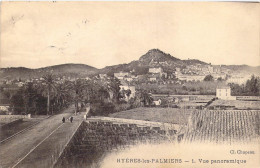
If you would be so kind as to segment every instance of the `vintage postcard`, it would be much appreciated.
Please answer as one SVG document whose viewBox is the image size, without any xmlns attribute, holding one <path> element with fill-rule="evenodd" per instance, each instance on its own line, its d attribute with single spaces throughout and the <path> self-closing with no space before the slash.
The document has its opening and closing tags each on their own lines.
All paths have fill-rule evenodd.
<svg viewBox="0 0 260 168">
<path fill-rule="evenodd" d="M 45 2 L 1 2 L 0 21 L 0 168 L 113 168 L 225 168 L 260 168 L 260 47 L 260 8 L 259 3 L 235 2 L 118 2 L 63 2 L 59 1 Z"/>
</svg>

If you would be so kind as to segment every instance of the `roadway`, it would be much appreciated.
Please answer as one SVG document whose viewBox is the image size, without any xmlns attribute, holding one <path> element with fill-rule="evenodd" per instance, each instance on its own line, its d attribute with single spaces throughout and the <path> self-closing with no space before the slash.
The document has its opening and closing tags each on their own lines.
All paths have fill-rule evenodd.
<svg viewBox="0 0 260 168">
<path fill-rule="evenodd" d="M 65 124 L 62 124 L 62 117 L 69 118 L 72 114 L 74 110 L 73 107 L 69 107 L 69 108 L 63 111 L 63 113 L 52 116 L 49 118 L 42 121 L 33 127 L 20 134 L 19 134 L 12 138 L 0 144 L 0 168 L 15 167 L 25 167 L 21 166 L 26 158 L 31 156 L 31 152 L 36 156 L 44 153 L 38 152 L 39 153 L 34 152 L 46 141 L 48 141 L 48 138 L 54 133 L 60 129 L 69 129 L 65 127 L 73 127 L 73 129 L 65 133 L 67 137 L 71 134 L 77 129 L 78 123 L 74 122 L 70 123 L 67 119 Z M 83 119 L 80 119 L 84 117 L 78 117 L 78 121 Z M 66 143 L 64 140 L 63 144 L 58 145 L 66 145 Z M 68 124 L 73 124 L 69 126 Z M 48 151 L 46 151 L 48 155 Z M 27 165 L 26 167 L 28 167 L 28 163 Z M 56 142 L 51 142 L 54 143 Z M 51 144 L 54 145 L 56 144 Z"/>
</svg>

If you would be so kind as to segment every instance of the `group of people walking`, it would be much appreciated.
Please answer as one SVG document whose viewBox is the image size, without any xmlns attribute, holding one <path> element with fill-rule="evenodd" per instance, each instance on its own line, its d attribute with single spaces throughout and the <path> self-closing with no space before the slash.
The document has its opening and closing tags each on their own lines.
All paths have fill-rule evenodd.
<svg viewBox="0 0 260 168">
<path fill-rule="evenodd" d="M 69 119 L 71 123 L 73 122 L 73 118 L 72 115 Z M 65 117 L 63 117 L 62 120 L 63 123 L 65 123 Z"/>
</svg>

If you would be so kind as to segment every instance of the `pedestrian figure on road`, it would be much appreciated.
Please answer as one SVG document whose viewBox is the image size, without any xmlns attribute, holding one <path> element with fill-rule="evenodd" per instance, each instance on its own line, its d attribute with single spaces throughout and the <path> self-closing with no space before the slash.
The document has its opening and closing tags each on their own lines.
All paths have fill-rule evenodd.
<svg viewBox="0 0 260 168">
<path fill-rule="evenodd" d="M 70 118 L 70 122 L 72 123 L 73 119 L 72 115 Z"/>
<path fill-rule="evenodd" d="M 65 123 L 65 117 L 63 117 L 62 120 L 63 123 Z"/>
</svg>

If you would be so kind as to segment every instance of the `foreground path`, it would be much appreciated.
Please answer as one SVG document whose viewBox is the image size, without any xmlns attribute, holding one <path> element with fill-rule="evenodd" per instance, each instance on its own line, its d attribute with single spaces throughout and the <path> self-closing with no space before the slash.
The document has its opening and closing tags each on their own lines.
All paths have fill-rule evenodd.
<svg viewBox="0 0 260 168">
<path fill-rule="evenodd" d="M 83 117 L 81 116 L 75 116 L 75 121 L 72 123 L 66 120 L 66 123 L 62 124 L 61 119 L 63 117 L 67 118 L 72 115 L 73 107 L 70 107 L 61 114 L 56 115 L 44 120 L 29 130 L 1 144 L 0 145 L 0 168 L 11 167 L 48 167 L 50 165 L 40 166 L 40 162 L 46 162 L 46 159 L 52 158 L 60 152 L 66 144 L 66 140 L 68 141 L 71 136 L 79 124 Z"/>
</svg>

